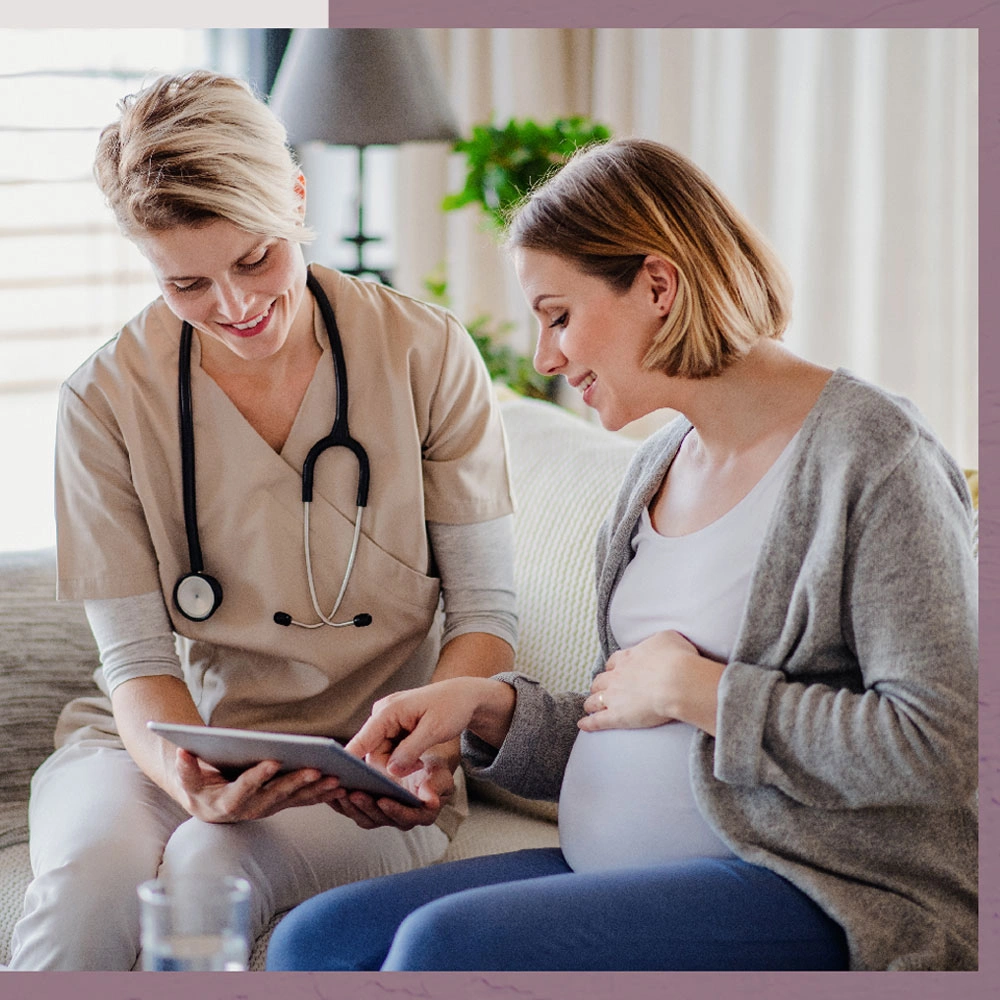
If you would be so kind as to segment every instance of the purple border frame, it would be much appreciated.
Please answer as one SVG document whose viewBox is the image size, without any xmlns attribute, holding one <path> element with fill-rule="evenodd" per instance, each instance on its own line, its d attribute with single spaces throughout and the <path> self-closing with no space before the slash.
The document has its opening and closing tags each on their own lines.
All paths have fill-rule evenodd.
<svg viewBox="0 0 1000 1000">
<path fill-rule="evenodd" d="M 628 1000 L 727 1000 L 730 996 L 752 1000 L 841 1000 L 924 1000 L 985 998 L 1000 994 L 1000 833 L 1000 685 L 992 663 L 1000 635 L 1000 618 L 986 614 L 980 632 L 980 771 L 981 829 L 980 970 L 975 973 L 607 973 L 603 974 L 501 973 L 368 974 L 358 973 L 252 973 L 223 976 L 120 973 L 11 973 L 0 978 L 0 995 L 6 1000 L 246 1000 L 474 1000 L 591 1000 L 622 997 Z M 1000 260 L 1000 55 L 1000 3 L 965 0 L 837 0 L 688 0 L 629 0 L 611 5 L 592 0 L 519 0 L 504 7 L 448 0 L 382 0 L 329 0 L 329 25 L 340 27 L 966 27 L 979 28 L 980 76 L 980 322 L 1000 318 L 1000 286 L 987 264 Z M 987 610 L 1000 599 L 1000 533 L 997 519 L 1000 472 L 1000 340 L 980 334 L 981 607 Z M 235 0 L 216 0 L 216 6 L 236 7 Z M 275 26 L 281 25 L 280 6 L 275 5 Z"/>
</svg>

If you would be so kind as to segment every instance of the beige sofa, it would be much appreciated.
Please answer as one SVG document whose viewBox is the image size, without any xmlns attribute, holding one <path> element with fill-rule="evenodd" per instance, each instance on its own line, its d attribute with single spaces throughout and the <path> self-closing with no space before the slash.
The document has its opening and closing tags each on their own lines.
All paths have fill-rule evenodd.
<svg viewBox="0 0 1000 1000">
<path fill-rule="evenodd" d="M 550 404 L 515 398 L 502 403 L 518 507 L 515 517 L 517 581 L 521 634 L 517 666 L 555 690 L 586 689 L 596 647 L 593 587 L 593 542 L 596 528 L 612 497 L 636 443 L 608 433 Z M 54 601 L 54 554 L 50 551 L 0 554 L 0 740 L 4 752 L 0 775 L 0 965 L 9 959 L 9 939 L 31 874 L 27 842 L 27 799 L 31 773 L 52 749 L 52 734 L 59 709 L 74 696 L 97 693 L 91 677 L 98 658 L 81 606 Z M 449 849 L 447 859 L 558 843 L 554 806 L 527 802 L 488 787 L 472 787 L 471 812 Z M 262 969 L 267 933 L 255 943 L 250 967 Z"/>
</svg>

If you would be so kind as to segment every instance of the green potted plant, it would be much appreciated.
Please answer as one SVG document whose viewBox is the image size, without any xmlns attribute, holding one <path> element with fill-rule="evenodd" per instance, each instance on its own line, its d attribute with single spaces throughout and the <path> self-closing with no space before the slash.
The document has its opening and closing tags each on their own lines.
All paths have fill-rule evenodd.
<svg viewBox="0 0 1000 1000">
<path fill-rule="evenodd" d="M 464 324 L 485 362 L 490 377 L 503 383 L 521 395 L 541 399 L 551 399 L 551 378 L 540 374 L 535 370 L 531 358 L 517 352 L 504 341 L 514 324 L 510 322 L 498 322 L 487 314 L 481 314 Z M 427 298 L 431 301 L 447 306 L 451 305 L 443 272 L 439 271 L 423 280 Z"/>
<path fill-rule="evenodd" d="M 461 191 L 446 195 L 441 206 L 446 212 L 477 203 L 489 222 L 497 229 L 503 229 L 509 211 L 545 176 L 568 159 L 577 148 L 593 143 L 607 141 L 611 134 L 607 127 L 582 116 L 557 119 L 547 126 L 528 119 L 521 121 L 512 118 L 504 127 L 489 123 L 474 126 L 470 137 L 456 141 L 452 150 L 465 155 L 467 163 L 465 184 Z"/>
<path fill-rule="evenodd" d="M 510 210 L 550 172 L 563 163 L 581 146 L 609 140 L 611 133 L 607 127 L 582 116 L 574 116 L 543 124 L 530 119 L 512 120 L 501 126 L 491 123 L 475 125 L 469 137 L 457 140 L 452 149 L 466 158 L 466 178 L 462 190 L 446 195 L 442 203 L 443 211 L 453 211 L 469 205 L 478 205 L 486 226 L 498 233 L 505 227 Z M 520 394 L 550 399 L 553 380 L 535 372 L 530 357 L 519 353 L 504 342 L 513 323 L 496 321 L 488 315 L 480 315 L 466 325 L 482 355 L 493 378 L 502 380 Z M 438 301 L 448 303 L 447 278 L 439 272 L 425 281 L 428 293 Z"/>
</svg>

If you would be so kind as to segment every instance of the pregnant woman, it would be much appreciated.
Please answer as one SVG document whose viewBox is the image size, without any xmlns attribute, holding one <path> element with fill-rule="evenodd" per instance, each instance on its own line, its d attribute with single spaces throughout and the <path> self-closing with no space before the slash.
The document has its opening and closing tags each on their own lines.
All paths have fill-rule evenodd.
<svg viewBox="0 0 1000 1000">
<path fill-rule="evenodd" d="M 536 368 L 566 377 L 611 430 L 663 406 L 682 414 L 640 446 L 597 539 L 597 625 L 600 653 L 589 692 L 552 695 L 519 673 L 451 679 L 382 699 L 349 747 L 405 776 L 428 748 L 461 732 L 467 769 L 532 798 L 559 799 L 560 847 L 478 858 L 333 889 L 293 911 L 271 939 L 270 969 L 527 970 L 972 969 L 977 965 L 977 598 L 968 491 L 962 473 L 911 404 L 853 376 L 809 363 L 782 347 L 790 296 L 782 270 L 759 235 L 694 164 L 649 140 L 622 140 L 581 153 L 525 202 L 508 234 L 521 286 L 539 322 Z"/>
</svg>

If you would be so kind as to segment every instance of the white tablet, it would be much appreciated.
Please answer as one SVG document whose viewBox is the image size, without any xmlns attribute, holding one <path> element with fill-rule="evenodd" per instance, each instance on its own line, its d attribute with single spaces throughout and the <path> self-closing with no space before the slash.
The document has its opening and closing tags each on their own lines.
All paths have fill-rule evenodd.
<svg viewBox="0 0 1000 1000">
<path fill-rule="evenodd" d="M 243 771 L 264 760 L 276 760 L 282 765 L 282 772 L 309 767 L 339 778 L 343 787 L 367 792 L 378 797 L 390 797 L 412 807 L 423 808 L 424 803 L 392 779 L 346 751 L 337 741 L 331 738 L 206 726 L 197 726 L 150 721 L 146 724 L 150 730 L 184 748 L 215 767 L 228 778 L 233 778 Z"/>
</svg>

